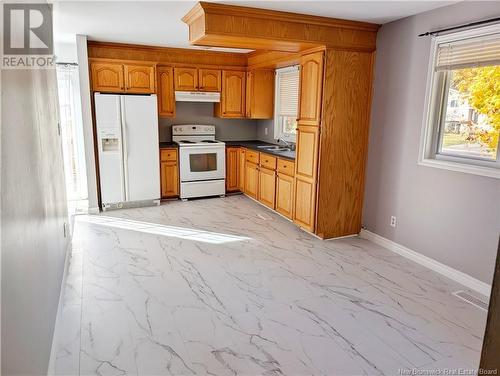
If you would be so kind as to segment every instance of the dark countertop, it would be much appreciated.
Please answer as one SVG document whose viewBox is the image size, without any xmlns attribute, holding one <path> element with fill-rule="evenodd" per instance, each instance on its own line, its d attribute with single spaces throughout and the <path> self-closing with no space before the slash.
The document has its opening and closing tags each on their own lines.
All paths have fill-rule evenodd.
<svg viewBox="0 0 500 376">
<path fill-rule="evenodd" d="M 260 146 L 264 146 L 268 145 L 271 146 L 276 145 L 267 142 L 256 140 L 251 140 L 249 141 L 224 141 L 226 146 L 239 147 L 243 147 L 261 152 L 272 155 L 282 158 L 294 161 L 295 159 L 295 151 L 279 151 L 267 150 L 257 147 Z"/>
<path fill-rule="evenodd" d="M 178 148 L 178 144 L 177 144 L 173 142 L 160 142 L 159 145 L 160 149 L 163 148 Z"/>
</svg>

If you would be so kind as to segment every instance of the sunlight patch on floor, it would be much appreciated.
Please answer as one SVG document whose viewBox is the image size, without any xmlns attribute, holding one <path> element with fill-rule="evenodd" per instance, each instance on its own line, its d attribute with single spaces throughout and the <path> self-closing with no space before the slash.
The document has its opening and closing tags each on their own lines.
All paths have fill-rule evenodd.
<svg viewBox="0 0 500 376">
<path fill-rule="evenodd" d="M 215 244 L 221 244 L 233 242 L 246 241 L 251 240 L 251 238 L 229 234 L 217 233 L 204 230 L 171 226 L 154 223 L 139 221 L 121 218 L 98 215 L 90 215 L 86 216 L 80 216 L 78 220 L 84 222 L 105 226 L 146 233 L 189 240 L 199 242 Z"/>
</svg>

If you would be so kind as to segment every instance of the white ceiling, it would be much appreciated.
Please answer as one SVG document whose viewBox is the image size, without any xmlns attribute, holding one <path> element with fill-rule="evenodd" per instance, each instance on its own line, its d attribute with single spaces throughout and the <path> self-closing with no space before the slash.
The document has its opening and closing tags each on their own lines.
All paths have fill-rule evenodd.
<svg viewBox="0 0 500 376">
<path fill-rule="evenodd" d="M 180 19 L 197 3 L 194 1 L 61 1 L 54 2 L 54 35 L 56 44 L 67 43 L 74 43 L 74 34 L 86 34 L 90 40 L 117 42 L 158 46 L 189 47 L 188 38 L 188 28 Z M 226 1 L 226 3 L 307 14 L 377 23 L 381 24 L 422 12 L 451 4 L 458 1 L 368 1 Z M 240 53 L 248 50 L 239 50 Z"/>
</svg>

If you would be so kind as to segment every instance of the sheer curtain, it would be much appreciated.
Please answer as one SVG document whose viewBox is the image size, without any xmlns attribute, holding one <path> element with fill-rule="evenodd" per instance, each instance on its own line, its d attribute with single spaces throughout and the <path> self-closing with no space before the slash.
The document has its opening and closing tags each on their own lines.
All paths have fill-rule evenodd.
<svg viewBox="0 0 500 376">
<path fill-rule="evenodd" d="M 60 121 L 67 193 L 68 203 L 68 208 L 70 215 L 88 211 L 88 199 L 85 158 L 83 138 L 82 117 L 79 85 L 78 66 L 67 64 L 57 64 L 57 73 L 60 113 Z"/>
</svg>

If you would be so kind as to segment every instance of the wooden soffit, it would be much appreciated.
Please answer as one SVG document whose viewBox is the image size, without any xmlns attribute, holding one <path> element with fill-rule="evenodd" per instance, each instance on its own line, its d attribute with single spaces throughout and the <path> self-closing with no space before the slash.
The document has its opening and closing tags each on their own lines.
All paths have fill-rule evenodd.
<svg viewBox="0 0 500 376">
<path fill-rule="evenodd" d="M 162 47 L 158 47 L 106 42 L 88 41 L 88 54 L 89 58 L 98 58 L 128 60 L 151 61 L 166 65 L 181 65 L 185 66 L 192 65 L 196 66 L 205 65 L 211 65 L 229 67 L 246 67 L 247 63 L 247 59 L 246 54 L 239 53 L 208 51 L 202 50 Z"/>
<path fill-rule="evenodd" d="M 379 25 L 368 23 L 315 16 L 214 3 L 200 2 L 181 20 L 189 26 L 189 42 L 194 45 L 236 48 L 245 48 L 257 50 L 270 50 L 292 52 L 298 52 L 317 47 L 325 46 L 329 48 L 369 51 L 375 50 L 376 36 Z"/>
</svg>

